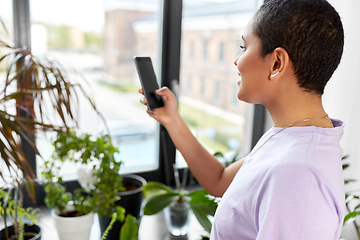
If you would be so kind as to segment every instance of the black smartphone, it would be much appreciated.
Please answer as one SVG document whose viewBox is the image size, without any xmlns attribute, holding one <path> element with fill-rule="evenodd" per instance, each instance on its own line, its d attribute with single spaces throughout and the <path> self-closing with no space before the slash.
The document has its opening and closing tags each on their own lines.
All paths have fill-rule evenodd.
<svg viewBox="0 0 360 240">
<path fill-rule="evenodd" d="M 159 89 L 159 85 L 158 85 L 152 62 L 150 57 L 141 57 L 135 56 L 137 57 L 134 57 L 136 67 L 140 80 L 144 95 L 146 97 L 147 101 L 147 105 L 148 109 L 152 110 L 158 108 L 163 107 L 164 105 L 163 101 L 161 96 L 156 94 L 155 90 Z"/>
</svg>

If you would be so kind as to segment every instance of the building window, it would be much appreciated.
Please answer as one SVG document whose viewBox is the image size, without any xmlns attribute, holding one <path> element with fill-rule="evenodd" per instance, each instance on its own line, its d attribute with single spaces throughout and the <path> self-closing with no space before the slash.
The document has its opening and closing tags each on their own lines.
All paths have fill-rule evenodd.
<svg viewBox="0 0 360 240">
<path fill-rule="evenodd" d="M 206 40 L 203 45 L 203 60 L 206 61 L 208 60 L 208 43 Z"/>
<path fill-rule="evenodd" d="M 201 98 L 204 98 L 205 96 L 205 76 L 201 76 L 200 79 L 200 94 Z"/>
<path fill-rule="evenodd" d="M 248 118 L 246 109 L 248 105 L 238 103 L 237 91 L 232 88 L 238 88 L 236 84 L 238 77 L 231 61 L 227 62 L 227 58 L 235 59 L 238 53 L 234 46 L 239 50 L 239 42 L 238 38 L 230 37 L 243 34 L 244 29 L 256 10 L 256 6 L 255 1 L 250 0 L 251 4 L 246 6 L 236 1 L 229 1 L 222 3 L 205 1 L 200 9 L 192 6 L 190 2 L 184 1 L 184 9 L 192 9 L 192 15 L 183 14 L 182 37 L 182 43 L 194 42 L 199 44 L 193 48 L 198 58 L 191 61 L 189 51 L 181 55 L 180 84 L 188 84 L 188 76 L 190 72 L 195 78 L 191 96 L 184 92 L 179 95 L 180 114 L 184 117 L 184 120 L 196 137 L 205 148 L 214 153 L 218 151 L 225 153 L 233 150 L 233 146 L 228 146 L 229 139 L 236 139 L 239 143 L 239 151 L 247 148 L 243 137 L 245 133 L 245 123 Z M 187 165 L 178 154 L 176 162 L 181 166 Z M 228 16 L 228 21 L 224 21 L 224 15 Z M 240 17 L 244 21 L 237 21 Z"/>
<path fill-rule="evenodd" d="M 219 45 L 219 61 L 222 62 L 224 61 L 224 44 L 222 41 Z"/>
<path fill-rule="evenodd" d="M 190 59 L 193 60 L 195 59 L 195 44 L 192 40 L 192 42 L 190 42 L 190 50 L 189 48 L 190 52 Z"/>
<path fill-rule="evenodd" d="M 160 58 L 158 54 L 159 34 L 159 17 L 153 17 L 159 15 L 160 0 L 152 1 L 148 4 L 143 1 L 135 1 L 131 6 L 118 4 L 109 9 L 109 1 L 96 0 L 87 5 L 87 10 L 83 11 L 83 5 L 75 1 L 71 8 L 61 0 L 41 2 L 30 0 L 32 21 L 39 28 L 32 28 L 32 36 L 36 37 L 36 43 L 44 43 L 40 48 L 60 60 L 65 68 L 76 69 L 84 76 L 93 92 L 95 100 L 103 99 L 105 101 L 96 101 L 98 110 L 102 113 L 107 122 L 115 143 L 118 147 L 120 152 L 116 157 L 124 163 L 120 173 L 140 172 L 152 171 L 158 169 L 159 163 L 157 149 L 157 124 L 155 120 L 148 118 L 144 107 L 138 104 L 137 90 L 140 84 L 133 59 L 135 55 L 150 56 L 154 65 L 155 72 L 158 73 L 158 63 Z M 93 110 L 80 99 L 81 113 L 79 126 L 82 131 L 93 135 L 99 134 L 104 130 L 103 123 Z M 39 149 L 44 158 L 51 156 L 51 146 L 48 140 L 41 138 L 40 134 L 37 140 Z M 122 112 L 112 106 L 114 102 L 121 102 L 125 105 L 134 105 L 131 109 Z M 76 174 L 77 168 L 67 166 L 62 173 L 69 179 Z M 33 30 L 41 28 L 47 34 L 39 34 Z M 148 17 L 147 21 L 143 21 L 144 15 Z M 81 13 L 81 17 L 73 18 Z M 136 149 L 143 149 L 137 152 Z"/>
<path fill-rule="evenodd" d="M 216 81 L 215 83 L 214 96 L 214 102 L 219 104 L 221 101 L 221 83 L 220 81 Z"/>
<path fill-rule="evenodd" d="M 192 80 L 192 76 L 190 74 L 187 79 L 187 92 L 186 94 L 190 96 L 191 96 L 192 92 L 192 84 L 193 84 Z"/>
</svg>

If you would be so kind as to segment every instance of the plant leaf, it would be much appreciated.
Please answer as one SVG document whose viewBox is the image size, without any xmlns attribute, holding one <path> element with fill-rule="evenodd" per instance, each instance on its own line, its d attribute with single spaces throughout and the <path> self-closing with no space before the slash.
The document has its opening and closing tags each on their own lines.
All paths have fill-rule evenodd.
<svg viewBox="0 0 360 240">
<path fill-rule="evenodd" d="M 345 179 L 344 182 L 344 184 L 347 184 L 351 182 L 355 182 L 358 180 L 352 179 Z"/>
<path fill-rule="evenodd" d="M 221 152 L 217 152 L 212 155 L 216 157 L 224 158 L 224 156 Z"/>
<path fill-rule="evenodd" d="M 360 208 L 360 204 L 358 205 L 353 209 L 356 210 Z"/>
<path fill-rule="evenodd" d="M 172 202 L 179 198 L 179 194 L 177 193 L 166 193 L 161 195 L 155 196 L 149 199 L 147 203 L 145 204 L 144 209 L 144 215 L 152 215 L 157 213 L 164 209 L 167 206 Z"/>
<path fill-rule="evenodd" d="M 204 206 L 199 204 L 197 205 L 190 205 L 191 208 L 195 216 L 203 228 L 209 233 L 211 232 L 212 223 L 211 222 L 208 217 L 208 215 L 206 211 L 204 210 Z"/>
<path fill-rule="evenodd" d="M 171 188 L 163 184 L 156 182 L 150 182 L 143 186 L 142 190 L 144 198 L 144 199 L 151 198 L 155 196 L 164 194 L 169 193 L 177 194 L 176 193 L 176 191 L 175 191 Z"/>
<path fill-rule="evenodd" d="M 139 225 L 135 217 L 129 214 L 128 214 L 122 227 L 121 228 L 120 235 L 120 239 L 131 240 L 138 240 L 138 233 Z"/>
<path fill-rule="evenodd" d="M 345 197 L 345 202 L 347 203 L 356 198 L 356 199 L 360 199 L 358 198 L 360 197 L 352 194 L 350 195 L 346 194 Z"/>
<path fill-rule="evenodd" d="M 351 212 L 345 216 L 344 221 L 343 225 L 344 224 L 347 224 L 352 222 L 355 221 L 357 215 L 360 215 L 360 213 L 356 211 L 352 212 Z"/>
<path fill-rule="evenodd" d="M 79 102 L 78 89 L 82 93 L 102 119 L 104 120 L 103 116 L 98 112 L 93 101 L 79 84 L 69 78 L 64 68 L 57 62 L 44 57 L 39 58 L 35 56 L 27 49 L 13 47 L 0 40 L 0 47 L 6 48 L 5 54 L 1 54 L 0 59 L 0 63 L 6 64 L 5 83 L 1 91 L 0 103 L 4 104 L 4 110 L 0 112 L 2 118 L 0 124 L 5 130 L 0 131 L 1 155 L 8 169 L 20 169 L 28 179 L 34 178 L 34 174 L 32 173 L 22 152 L 19 147 L 19 137 L 28 142 L 35 150 L 37 154 L 39 154 L 35 146 L 35 141 L 32 136 L 36 130 L 51 131 L 64 131 L 74 124 L 77 126 L 77 121 L 79 109 Z M 25 110 L 28 120 L 23 117 L 17 115 L 13 116 L 6 111 L 6 103 L 12 100 L 16 100 L 18 114 L 21 110 Z M 54 116 L 58 117 L 63 121 L 57 125 L 47 124 L 48 120 Z M 4 176 L 0 169 L 0 178 Z M 21 77 L 24 81 L 19 81 Z M 45 108 L 49 105 L 49 109 Z"/>
</svg>

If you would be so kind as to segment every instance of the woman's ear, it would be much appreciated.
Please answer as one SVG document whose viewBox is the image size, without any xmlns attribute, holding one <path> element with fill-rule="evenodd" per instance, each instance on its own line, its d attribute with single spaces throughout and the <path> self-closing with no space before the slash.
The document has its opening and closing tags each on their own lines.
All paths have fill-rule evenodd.
<svg viewBox="0 0 360 240">
<path fill-rule="evenodd" d="M 286 69 L 288 68 L 290 59 L 288 54 L 287 51 L 283 48 L 281 47 L 279 47 L 275 49 L 271 55 L 272 57 L 272 61 L 270 70 L 270 74 L 269 76 L 270 80 L 281 77 Z"/>
</svg>

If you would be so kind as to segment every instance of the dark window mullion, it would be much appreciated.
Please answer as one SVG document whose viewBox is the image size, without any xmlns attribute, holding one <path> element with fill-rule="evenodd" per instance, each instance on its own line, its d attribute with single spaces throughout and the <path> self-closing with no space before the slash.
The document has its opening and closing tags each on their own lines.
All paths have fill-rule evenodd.
<svg viewBox="0 0 360 240">
<path fill-rule="evenodd" d="M 177 98 L 177 87 L 179 86 L 180 64 L 181 29 L 182 13 L 182 0 L 163 0 L 162 30 L 161 35 L 162 37 L 160 47 L 161 51 L 160 72 L 161 86 L 166 86 L 174 92 Z M 149 181 L 154 181 L 161 182 L 168 185 L 172 185 L 174 183 L 173 164 L 175 164 L 176 149 L 169 135 L 164 127 L 160 126 L 159 130 L 160 134 L 159 141 L 159 168 L 153 171 L 138 173 L 138 175 L 142 176 Z"/>
<path fill-rule="evenodd" d="M 31 28 L 29 0 L 13 0 L 13 10 L 14 32 L 14 43 L 16 47 L 22 47 L 31 50 L 31 32 L 30 28 Z M 36 175 L 36 155 L 35 151 L 31 145 L 21 137 L 21 146 L 27 161 L 28 161 L 29 165 Z M 21 116 L 26 116 L 26 111 L 20 109 L 19 114 Z M 21 75 L 19 81 L 23 81 L 22 77 Z M 27 111 L 32 112 L 32 109 L 27 109 Z"/>
<path fill-rule="evenodd" d="M 182 0 L 172 1 L 174 0 L 164 0 L 164 7 L 162 39 L 161 69 L 161 86 L 168 86 L 175 94 L 178 98 L 178 91 L 180 71 L 180 60 L 181 38 L 182 9 L 183 5 Z M 163 181 L 168 185 L 174 183 L 173 164 L 175 164 L 176 149 L 170 137 L 165 128 L 161 125 L 160 130 L 160 142 L 159 149 L 160 165 L 163 169 L 164 177 Z"/>
</svg>

